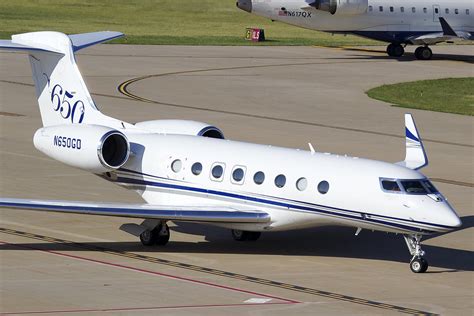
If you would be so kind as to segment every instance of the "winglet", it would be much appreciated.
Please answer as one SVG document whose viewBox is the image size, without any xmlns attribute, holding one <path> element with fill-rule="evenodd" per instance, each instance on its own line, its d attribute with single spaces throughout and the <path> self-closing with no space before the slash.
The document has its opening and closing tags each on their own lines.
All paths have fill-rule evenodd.
<svg viewBox="0 0 474 316">
<path fill-rule="evenodd" d="M 443 35 L 448 36 L 458 36 L 454 30 L 451 27 L 448 23 L 443 17 L 439 17 L 439 20 L 443 31 Z"/>
<path fill-rule="evenodd" d="M 405 114 L 405 125 L 406 147 L 406 153 L 405 160 L 396 164 L 404 166 L 411 169 L 417 170 L 422 168 L 428 165 L 428 161 L 421 138 L 418 133 L 414 120 L 411 114 Z"/>
</svg>

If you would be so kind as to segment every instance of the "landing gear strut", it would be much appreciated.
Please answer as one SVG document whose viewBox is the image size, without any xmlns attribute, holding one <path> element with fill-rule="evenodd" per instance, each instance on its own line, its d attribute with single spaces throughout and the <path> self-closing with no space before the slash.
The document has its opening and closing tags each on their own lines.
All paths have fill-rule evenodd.
<svg viewBox="0 0 474 316">
<path fill-rule="evenodd" d="M 234 240 L 239 241 L 254 241 L 258 240 L 261 235 L 261 232 L 256 232 L 237 230 L 232 230 L 231 232 L 234 239 Z"/>
<path fill-rule="evenodd" d="M 394 57 L 399 57 L 403 56 L 404 52 L 405 52 L 404 47 L 400 44 L 396 43 L 392 43 L 388 45 L 386 51 L 389 56 Z"/>
<path fill-rule="evenodd" d="M 410 262 L 410 268 L 412 272 L 417 273 L 422 273 L 426 272 L 429 266 L 427 260 L 423 258 L 425 252 L 421 248 L 421 235 L 414 234 L 416 235 L 404 235 L 404 238 L 409 250 L 411 255 L 413 256 Z"/>
<path fill-rule="evenodd" d="M 427 46 L 419 46 L 415 51 L 415 57 L 420 60 L 429 60 L 431 59 L 433 54 L 431 49 Z"/>
<path fill-rule="evenodd" d="M 170 236 L 170 231 L 168 226 L 166 222 L 162 222 L 152 230 L 146 230 L 142 233 L 140 235 L 140 239 L 141 243 L 145 246 L 160 245 L 164 246 L 168 243 Z"/>
</svg>

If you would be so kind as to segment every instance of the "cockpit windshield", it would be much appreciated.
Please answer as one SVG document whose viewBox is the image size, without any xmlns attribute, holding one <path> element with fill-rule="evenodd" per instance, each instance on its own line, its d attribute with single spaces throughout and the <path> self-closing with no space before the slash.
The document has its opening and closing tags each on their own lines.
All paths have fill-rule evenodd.
<svg viewBox="0 0 474 316">
<path fill-rule="evenodd" d="M 414 195 L 419 194 L 425 195 L 438 193 L 438 191 L 430 181 L 426 179 L 404 180 L 406 179 L 387 179 L 381 178 L 380 183 L 383 191 L 390 193 L 395 193 L 410 194 Z"/>
<path fill-rule="evenodd" d="M 403 187 L 405 192 L 408 194 L 428 194 L 428 192 L 424 186 L 423 185 L 421 181 L 417 180 L 402 180 L 401 183 Z"/>
</svg>

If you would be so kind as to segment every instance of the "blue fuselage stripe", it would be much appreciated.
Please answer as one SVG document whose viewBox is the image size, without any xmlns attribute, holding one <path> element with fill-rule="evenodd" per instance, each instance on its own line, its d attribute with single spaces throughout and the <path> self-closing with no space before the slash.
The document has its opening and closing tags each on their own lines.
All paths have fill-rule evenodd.
<svg viewBox="0 0 474 316">
<path fill-rule="evenodd" d="M 370 222 L 370 223 L 396 227 L 404 230 L 420 232 L 431 233 L 436 232 L 433 230 L 422 229 L 416 226 L 406 225 L 391 222 L 382 220 L 373 219 L 367 217 L 374 216 L 382 217 L 383 216 L 362 213 L 354 211 L 339 209 L 334 209 L 347 212 L 354 213 L 354 215 L 348 214 L 343 214 L 314 207 L 303 206 L 254 197 L 238 194 L 214 190 L 194 187 L 185 186 L 173 184 L 136 179 L 122 177 L 118 177 L 116 181 L 120 183 L 141 185 L 181 190 L 200 193 L 226 197 L 240 200 L 244 200 L 263 204 L 312 212 L 333 216 L 337 216 L 354 220 Z M 441 228 L 446 228 L 448 227 L 429 223 L 413 222 L 415 223 L 427 225 L 437 226 Z M 394 218 L 389 218 L 395 220 L 400 220 L 404 221 L 404 219 Z M 301 203 L 307 203 L 305 202 L 295 201 Z"/>
</svg>

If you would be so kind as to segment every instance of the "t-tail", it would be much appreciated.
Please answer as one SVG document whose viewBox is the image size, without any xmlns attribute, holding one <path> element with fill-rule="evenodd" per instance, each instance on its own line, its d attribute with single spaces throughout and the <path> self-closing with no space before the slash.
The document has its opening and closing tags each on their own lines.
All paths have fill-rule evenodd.
<svg viewBox="0 0 474 316">
<path fill-rule="evenodd" d="M 28 53 L 32 70 L 43 126 L 47 126 L 71 124 L 97 124 L 105 126 L 116 127 L 120 126 L 121 122 L 104 115 L 99 111 L 88 90 L 75 61 L 74 53 L 86 47 L 123 36 L 122 33 L 109 31 L 71 35 L 66 35 L 62 33 L 46 31 L 48 32 L 36 32 L 13 35 L 11 40 L 0 40 L 0 50 L 24 51 Z"/>
<path fill-rule="evenodd" d="M 75 60 L 75 52 L 86 47 L 123 36 L 122 33 L 109 31 L 72 35 L 49 31 L 13 35 L 11 40 L 0 40 L 0 50 L 24 51 L 28 53 L 32 69 L 33 77 L 43 125 L 34 135 L 34 144 L 36 148 L 48 156 L 66 164 L 96 173 L 101 173 L 121 168 L 128 161 L 130 154 L 130 146 L 126 130 L 134 127 L 132 125 L 102 114 L 98 109 L 91 96 L 82 77 Z"/>
</svg>

